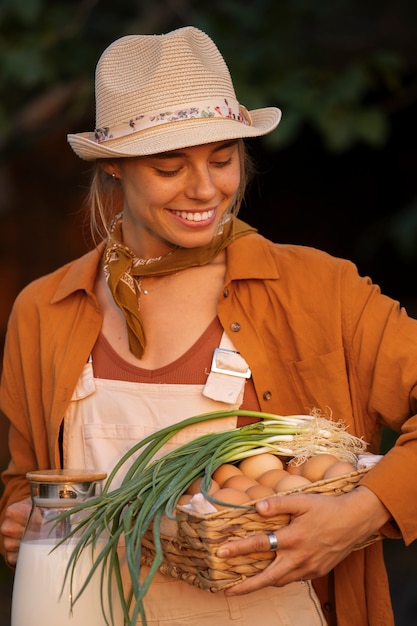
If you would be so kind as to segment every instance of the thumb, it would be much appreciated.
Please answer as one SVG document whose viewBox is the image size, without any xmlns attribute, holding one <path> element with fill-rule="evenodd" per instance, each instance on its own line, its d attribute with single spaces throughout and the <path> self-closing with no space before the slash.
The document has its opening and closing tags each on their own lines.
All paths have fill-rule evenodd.
<svg viewBox="0 0 417 626">
<path fill-rule="evenodd" d="M 295 515 L 305 508 L 303 505 L 303 501 L 305 505 L 305 495 L 293 494 L 295 495 L 274 496 L 258 501 L 255 505 L 257 512 L 264 517 L 270 517 L 278 515 Z"/>
</svg>

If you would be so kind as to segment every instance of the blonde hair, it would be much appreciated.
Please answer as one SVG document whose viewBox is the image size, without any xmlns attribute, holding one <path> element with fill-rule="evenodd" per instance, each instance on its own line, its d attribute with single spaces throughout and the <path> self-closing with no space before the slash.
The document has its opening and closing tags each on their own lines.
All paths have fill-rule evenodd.
<svg viewBox="0 0 417 626">
<path fill-rule="evenodd" d="M 93 172 L 88 195 L 88 202 L 90 225 L 90 229 L 93 241 L 96 245 L 101 241 L 107 239 L 111 223 L 114 217 L 123 210 L 124 195 L 120 182 L 112 178 L 102 167 L 103 160 L 97 160 Z M 254 173 L 253 163 L 243 140 L 239 138 L 238 143 L 241 176 L 240 183 L 233 202 L 230 208 L 232 214 L 237 215 L 244 199 L 247 186 Z"/>
</svg>

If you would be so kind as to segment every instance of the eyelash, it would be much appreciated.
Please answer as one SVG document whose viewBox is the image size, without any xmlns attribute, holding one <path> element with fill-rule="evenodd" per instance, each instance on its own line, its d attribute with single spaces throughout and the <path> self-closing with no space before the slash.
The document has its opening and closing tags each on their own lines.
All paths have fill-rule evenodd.
<svg viewBox="0 0 417 626">
<path fill-rule="evenodd" d="M 166 177 L 171 177 L 177 175 L 180 171 L 180 169 L 165 171 L 167 170 L 162 170 L 156 169 L 156 173 L 161 176 Z"/>
<path fill-rule="evenodd" d="M 173 177 L 178 174 L 181 170 L 183 168 L 177 168 L 179 169 L 171 170 L 164 170 L 156 169 L 157 174 L 164 177 Z M 231 157 L 227 159 L 228 160 L 218 162 L 214 162 L 214 166 L 220 169 L 227 166 L 228 165 L 232 162 L 232 157 Z"/>
</svg>

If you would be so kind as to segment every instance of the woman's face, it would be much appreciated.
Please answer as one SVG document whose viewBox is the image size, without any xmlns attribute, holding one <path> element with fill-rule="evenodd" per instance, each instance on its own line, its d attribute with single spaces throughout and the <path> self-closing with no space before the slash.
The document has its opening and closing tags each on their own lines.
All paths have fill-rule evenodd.
<svg viewBox="0 0 417 626">
<path fill-rule="evenodd" d="M 138 256 L 146 258 L 164 254 L 175 246 L 188 248 L 201 246 L 210 242 L 218 231 L 220 221 L 227 210 L 233 203 L 240 181 L 240 165 L 239 142 L 234 140 L 201 145 L 145 157 L 122 159 L 104 166 L 109 174 L 115 173 L 120 180 L 124 195 L 123 232 L 124 241 Z"/>
</svg>

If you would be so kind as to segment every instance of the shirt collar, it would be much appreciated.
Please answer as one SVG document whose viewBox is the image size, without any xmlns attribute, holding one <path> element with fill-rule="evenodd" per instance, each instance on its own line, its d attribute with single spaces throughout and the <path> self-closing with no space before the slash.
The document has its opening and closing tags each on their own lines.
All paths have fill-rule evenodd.
<svg viewBox="0 0 417 626">
<path fill-rule="evenodd" d="M 277 267 L 276 258 L 272 253 L 272 244 L 260 234 L 254 233 L 241 238 L 231 243 L 227 249 L 227 273 L 228 279 L 236 280 L 243 279 L 278 279 L 280 275 Z"/>
<path fill-rule="evenodd" d="M 98 267 L 101 261 L 103 252 L 104 245 L 100 244 L 98 247 L 68 264 L 65 268 L 67 269 L 58 285 L 50 303 L 56 303 L 64 299 L 77 291 L 84 291 L 94 299 L 94 287 L 97 276 Z"/>
<path fill-rule="evenodd" d="M 238 239 L 230 244 L 227 249 L 227 278 L 235 280 L 254 279 L 279 279 L 279 273 L 276 263 L 276 258 L 272 255 L 272 251 L 265 238 L 257 233 L 253 233 Z M 82 290 L 93 298 L 94 286 L 97 275 L 98 267 L 101 261 L 104 248 L 104 244 L 100 244 L 98 247 L 67 265 L 67 271 L 58 285 L 51 302 L 55 303 L 64 299 L 77 291 Z"/>
</svg>

